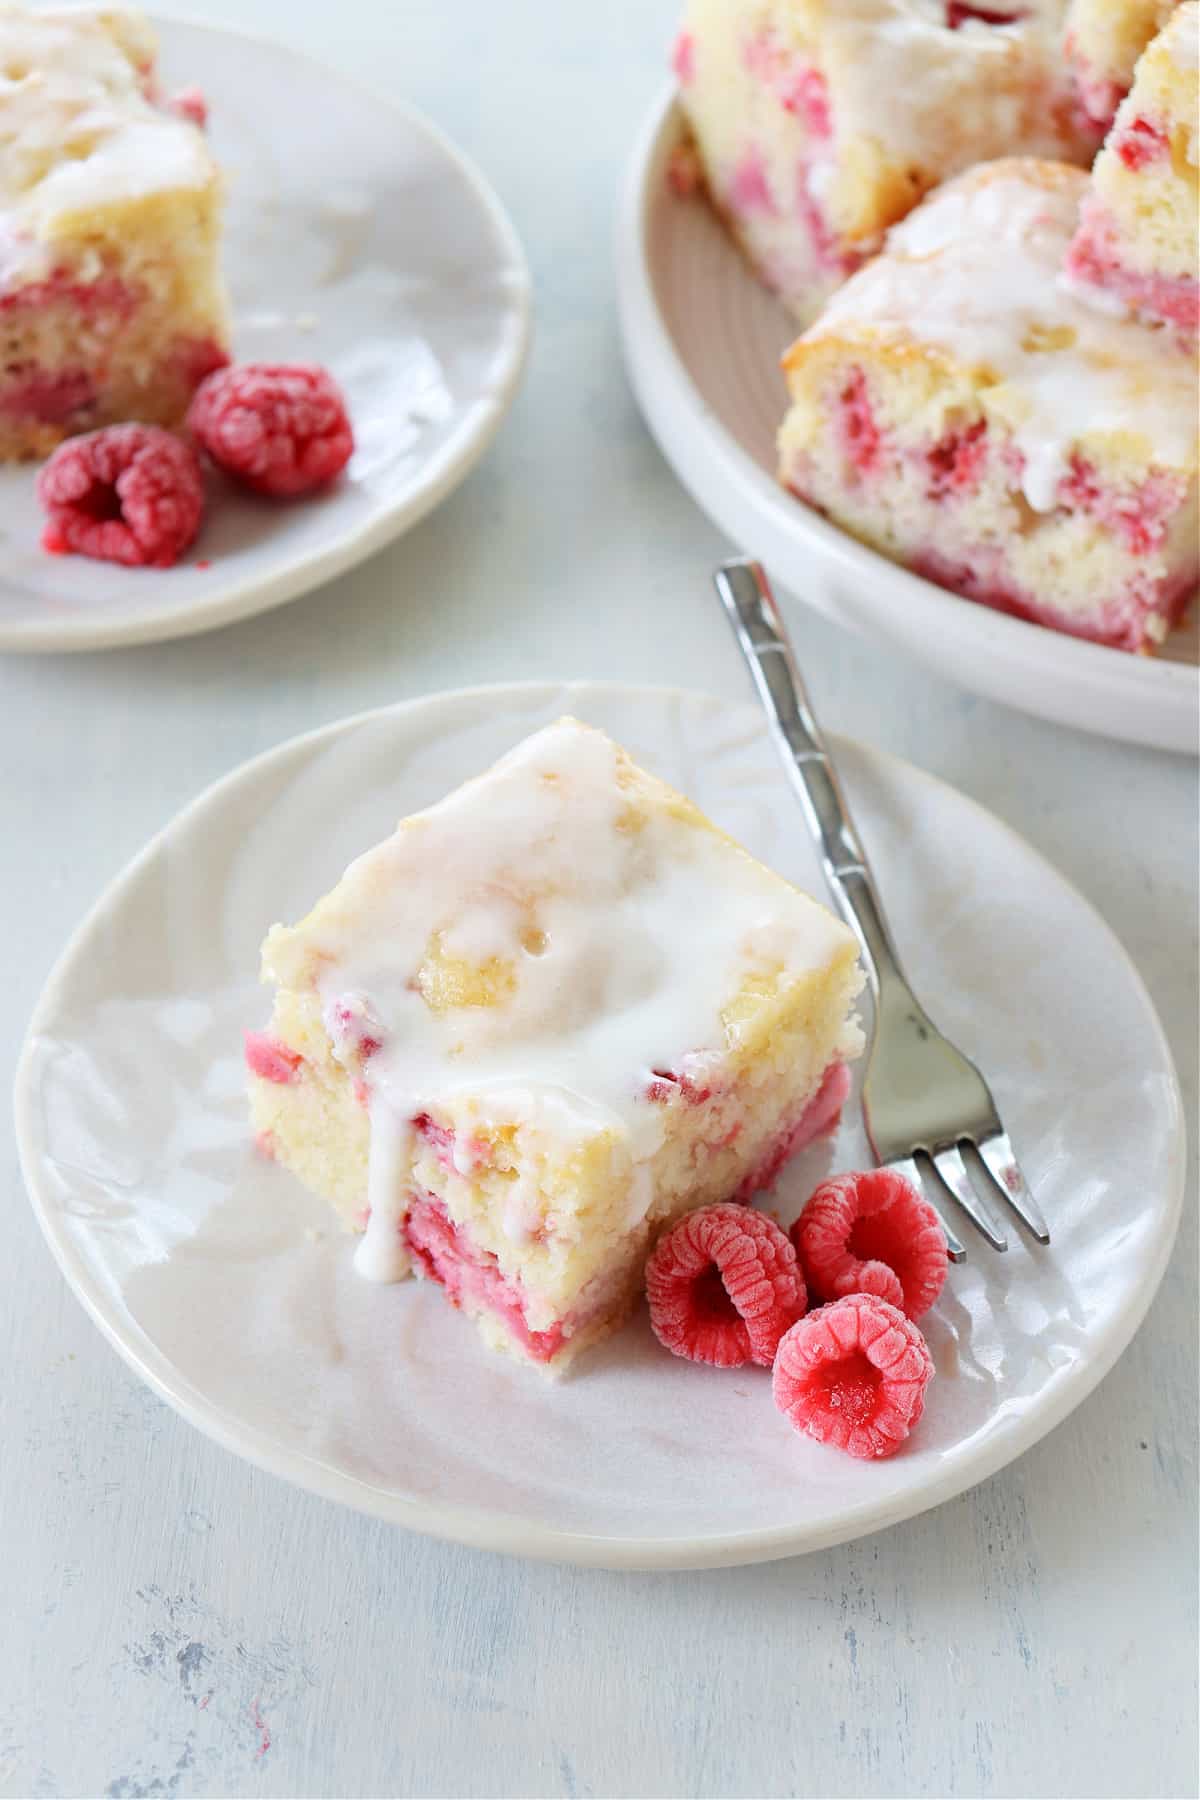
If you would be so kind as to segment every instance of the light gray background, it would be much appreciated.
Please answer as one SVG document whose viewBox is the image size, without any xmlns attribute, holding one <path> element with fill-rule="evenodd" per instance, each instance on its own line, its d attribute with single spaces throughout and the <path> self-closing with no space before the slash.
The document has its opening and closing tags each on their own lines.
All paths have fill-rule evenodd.
<svg viewBox="0 0 1200 1800">
<path fill-rule="evenodd" d="M 619 1576 L 521 1564 L 419 1540 L 289 1490 L 199 1438 L 133 1379 L 68 1295 L 32 1223 L 10 1141 L 4 1149 L 5 1248 L 0 1267 L 0 1791 L 7 1795 L 804 1796 L 863 1795 L 1187 1796 L 1196 1794 L 1196 1244 L 1194 1183 L 1177 1252 L 1151 1316 L 1119 1367 L 1067 1424 L 1015 1466 L 937 1513 L 843 1550 L 755 1569 L 688 1576 Z M 741 698 L 746 682 L 706 583 L 725 546 L 677 487 L 640 424 L 621 372 L 609 271 L 613 203 L 630 140 L 659 81 L 674 15 L 671 0 L 505 0 L 195 0 L 191 14 L 276 35 L 423 108 L 477 158 L 510 208 L 534 266 L 538 323 L 527 383 L 495 449 L 456 497 L 396 548 L 331 588 L 244 627 L 164 647 L 85 658 L 0 661 L 6 1068 L 52 958 L 105 881 L 202 785 L 289 734 L 364 707 L 450 685 L 530 676 L 659 677 Z M 935 770 L 1014 824 L 1092 898 L 1130 949 L 1161 1012 L 1189 1098 L 1196 1093 L 1196 776 L 1193 764 L 1084 738 L 972 699 L 911 664 L 793 611 L 799 647 L 825 722 Z"/>
</svg>

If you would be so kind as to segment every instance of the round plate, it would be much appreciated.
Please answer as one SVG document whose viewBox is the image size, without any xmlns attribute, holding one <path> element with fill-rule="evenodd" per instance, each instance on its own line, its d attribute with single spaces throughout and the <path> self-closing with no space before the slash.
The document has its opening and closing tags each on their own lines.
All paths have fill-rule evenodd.
<svg viewBox="0 0 1200 1800">
<path fill-rule="evenodd" d="M 41 521 L 31 466 L 0 468 L 0 650 L 80 650 L 182 636 L 242 618 L 296 597 L 371 554 L 419 520 L 463 479 L 491 440 L 514 394 L 530 333 L 529 277 L 519 242 L 497 199 L 469 163 L 430 124 L 284 47 L 198 24 L 159 20 L 165 86 L 198 85 L 209 97 L 212 146 L 229 179 L 225 263 L 233 303 L 235 356 L 242 360 L 324 363 L 346 391 L 358 447 L 345 475 L 329 492 L 306 502 L 278 506 L 212 483 L 209 516 L 194 547 L 173 570 L 129 570 L 84 559 L 47 556 L 39 547 Z"/>
<path fill-rule="evenodd" d="M 644 415 L 677 475 L 705 511 L 743 550 L 760 557 L 780 586 L 836 621 L 895 644 L 974 691 L 1050 719 L 1108 736 L 1194 754 L 1200 705 L 1200 639 L 1195 616 L 1153 659 L 1134 656 L 1066 636 L 963 600 L 897 566 L 852 538 L 786 493 L 775 481 L 775 436 L 788 400 L 778 359 L 797 333 L 796 324 L 755 278 L 703 198 L 681 203 L 667 188 L 666 166 L 684 128 L 672 90 L 657 103 L 636 148 L 620 213 L 617 246 L 617 285 L 626 361 Z"/>
<path fill-rule="evenodd" d="M 557 1383 L 486 1349 L 431 1283 L 371 1286 L 352 1271 L 352 1247 L 321 1204 L 251 1146 L 240 1054 L 242 1028 L 263 1023 L 270 1001 L 256 981 L 258 943 L 273 920 L 299 917 L 356 854 L 529 733 L 568 711 L 603 727 L 780 871 L 820 893 L 819 867 L 757 711 L 671 690 L 534 685 L 449 693 L 336 724 L 252 761 L 189 806 L 112 886 L 66 950 L 38 1006 L 18 1074 L 16 1105 L 22 1163 L 40 1222 L 69 1283 L 115 1347 L 160 1394 L 218 1442 L 304 1487 L 418 1530 L 510 1552 L 610 1566 L 683 1567 L 754 1561 L 833 1544 L 915 1514 L 977 1482 L 1029 1447 L 1087 1395 L 1130 1339 L 1160 1280 L 1176 1228 L 1184 1171 L 1180 1100 L 1168 1050 L 1144 989 L 1104 922 L 1031 848 L 968 799 L 907 765 L 845 742 L 838 757 L 914 981 L 938 1022 L 986 1069 L 1054 1235 L 1049 1251 L 1018 1241 L 1001 1257 L 974 1240 L 926 1325 L 938 1372 L 919 1429 L 892 1461 L 865 1465 L 796 1435 L 774 1409 L 765 1370 L 716 1371 L 670 1358 L 640 1316 Z M 792 1163 L 773 1202 L 789 1219 L 826 1171 L 864 1165 L 866 1148 L 854 1102 L 837 1136 Z"/>
</svg>

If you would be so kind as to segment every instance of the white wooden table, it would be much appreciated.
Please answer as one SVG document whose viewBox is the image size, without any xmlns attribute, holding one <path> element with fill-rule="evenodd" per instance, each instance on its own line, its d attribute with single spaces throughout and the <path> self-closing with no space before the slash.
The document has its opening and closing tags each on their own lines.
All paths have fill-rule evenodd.
<svg viewBox="0 0 1200 1800">
<path fill-rule="evenodd" d="M 1041 1447 L 972 1494 L 890 1533 L 826 1554 L 748 1570 L 685 1576 L 619 1576 L 521 1564 L 423 1541 L 294 1492 L 201 1439 L 135 1381 L 70 1298 L 39 1238 L 6 1142 L 4 1251 L 0 1261 L 0 1791 L 7 1795 L 489 1796 L 1190 1795 L 1196 1794 L 1196 1196 L 1163 1290 L 1133 1347 L 1095 1395 Z M 52 957 L 101 886 L 196 790 L 254 753 L 303 728 L 391 699 L 470 682 L 534 676 L 665 677 L 741 699 L 746 679 L 708 590 L 708 568 L 726 548 L 675 484 L 642 428 L 621 374 L 609 271 L 613 200 L 630 137 L 660 77 L 673 0 L 611 0 L 598 8 L 540 0 L 204 0 L 204 16 L 286 38 L 424 108 L 478 158 L 511 209 L 535 268 L 538 320 L 531 370 L 501 441 L 462 491 L 409 538 L 338 585 L 240 628 L 160 648 L 84 658 L 0 661 L 3 1054 L 7 1068 Z M 1078 737 L 983 703 L 822 623 L 796 616 L 800 650 L 826 722 L 934 769 L 1013 823 L 1093 899 L 1126 943 L 1161 1011 L 1188 1095 L 1195 1094 L 1196 772 L 1188 763 Z"/>
</svg>

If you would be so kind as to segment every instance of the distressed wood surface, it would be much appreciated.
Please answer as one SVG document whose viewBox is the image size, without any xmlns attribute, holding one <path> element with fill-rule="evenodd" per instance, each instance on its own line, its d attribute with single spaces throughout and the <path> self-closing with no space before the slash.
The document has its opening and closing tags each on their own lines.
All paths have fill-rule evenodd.
<svg viewBox="0 0 1200 1800">
<path fill-rule="evenodd" d="M 204 1441 L 138 1384 L 69 1297 L 36 1231 L 9 1141 L 4 1142 L 5 1250 L 0 1262 L 0 1791 L 7 1795 L 818 1796 L 1177 1796 L 1196 1794 L 1196 1242 L 1194 1182 L 1178 1250 L 1149 1320 L 1113 1374 L 1051 1439 L 974 1492 L 907 1526 L 826 1554 L 755 1569 L 686 1576 L 610 1575 L 523 1564 L 425 1542 L 292 1491 Z M 285 38 L 424 107 L 481 161 L 512 211 L 535 268 L 539 320 L 529 378 L 499 442 L 461 492 L 400 545 L 331 588 L 246 626 L 174 645 L 86 658 L 0 661 L 5 1068 L 52 959 L 103 883 L 203 784 L 286 735 L 366 706 L 459 683 L 537 675 L 673 679 L 741 699 L 745 679 L 706 585 L 723 544 L 675 484 L 640 424 L 620 369 L 610 278 L 612 206 L 631 137 L 658 82 L 674 8 L 667 0 L 614 0 L 599 9 L 544 1 L 207 0 L 204 16 Z M 800 650 L 826 723 L 930 767 L 1011 821 L 1093 899 L 1125 942 L 1161 1011 L 1189 1098 L 1196 1093 L 1196 770 L 1186 762 L 1087 739 L 968 697 L 927 672 L 810 618 L 800 620 Z"/>
</svg>

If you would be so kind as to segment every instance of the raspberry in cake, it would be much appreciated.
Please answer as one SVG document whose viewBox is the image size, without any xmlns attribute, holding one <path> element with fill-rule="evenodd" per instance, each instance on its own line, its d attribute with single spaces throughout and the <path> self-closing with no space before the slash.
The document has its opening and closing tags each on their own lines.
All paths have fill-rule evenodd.
<svg viewBox="0 0 1200 1800">
<path fill-rule="evenodd" d="M 1162 324 L 1194 342 L 1200 322 L 1200 286 L 1197 263 L 1200 240 L 1200 3 L 1180 5 L 1165 30 L 1149 45 L 1138 64 L 1132 89 L 1123 103 L 1093 172 L 1092 189 L 1082 207 L 1079 228 L 1068 252 L 1067 270 L 1080 295 L 1104 305 L 1126 308 L 1147 322 Z"/>
<path fill-rule="evenodd" d="M 1067 289 L 1060 272 L 1089 185 L 1086 174 L 1064 165 L 1014 159 L 980 166 L 940 188 L 891 233 L 885 253 L 851 279 L 784 359 L 793 400 L 779 438 L 781 479 L 792 491 L 869 545 L 965 596 L 1049 626 L 1126 650 L 1148 650 L 1162 641 L 1197 582 L 1197 456 L 1193 373 L 1171 337 L 1087 306 Z"/>
<path fill-rule="evenodd" d="M 1166 24 L 1179 0 L 1070 0 L 1066 19 L 1065 52 L 1075 80 L 1081 108 L 1093 123 L 1107 132 L 1120 103 L 1131 86 L 1136 62 L 1150 41 Z"/>
<path fill-rule="evenodd" d="M 681 103 L 704 166 L 708 191 L 761 276 L 804 324 L 856 266 L 879 249 L 884 231 L 936 184 L 982 159 L 1017 153 L 1090 163 L 1102 134 L 1081 112 L 1062 55 L 1063 0 L 995 0 L 977 6 L 962 0 L 690 0 L 673 59 Z"/>
<path fill-rule="evenodd" d="M 837 1065 L 858 1054 L 862 1039 L 852 1008 L 863 981 L 852 935 L 822 907 L 770 872 L 600 732 L 567 718 L 538 734 L 357 860 L 298 927 L 274 926 L 263 945 L 263 977 L 277 988 L 270 1029 L 247 1038 L 253 1122 L 276 1159 L 332 1204 L 361 1239 L 355 1258 L 362 1274 L 388 1281 L 410 1272 L 437 1280 L 494 1345 L 555 1370 L 622 1321 L 640 1290 L 646 1256 L 660 1231 L 689 1210 L 745 1192 L 767 1178 L 807 1115 Z"/>
<path fill-rule="evenodd" d="M 30 13 L 0 5 L 0 461 L 44 455 L 66 436 L 117 421 L 177 425 L 199 380 L 227 360 L 228 319 L 219 263 L 221 181 L 200 129 L 177 111 L 156 105 L 155 36 L 138 14 L 104 11 Z"/>
</svg>

